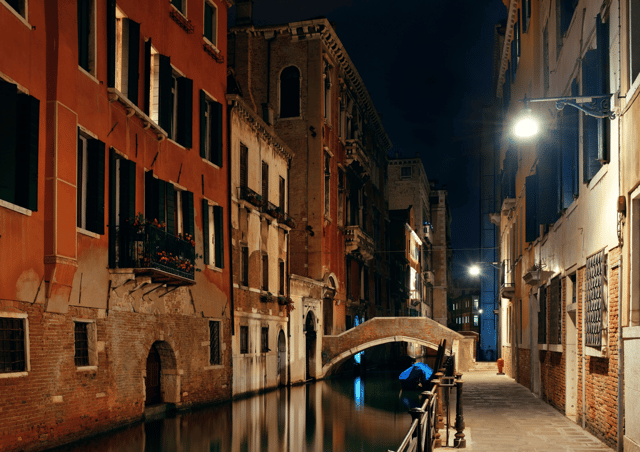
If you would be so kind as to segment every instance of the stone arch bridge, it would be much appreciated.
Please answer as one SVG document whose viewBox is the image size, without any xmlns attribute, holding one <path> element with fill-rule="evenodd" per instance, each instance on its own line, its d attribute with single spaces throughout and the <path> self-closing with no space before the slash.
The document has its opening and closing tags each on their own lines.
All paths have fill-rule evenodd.
<svg viewBox="0 0 640 452">
<path fill-rule="evenodd" d="M 335 368 L 354 355 L 373 346 L 394 342 L 414 342 L 436 350 L 441 340 L 446 338 L 447 348 L 447 354 L 456 353 L 456 371 L 464 372 L 472 366 L 475 357 L 474 346 L 475 339 L 464 336 L 450 329 L 431 319 L 422 317 L 376 317 L 338 335 L 332 336 L 323 336 L 322 343 L 322 376 L 326 376 L 332 373 Z"/>
</svg>

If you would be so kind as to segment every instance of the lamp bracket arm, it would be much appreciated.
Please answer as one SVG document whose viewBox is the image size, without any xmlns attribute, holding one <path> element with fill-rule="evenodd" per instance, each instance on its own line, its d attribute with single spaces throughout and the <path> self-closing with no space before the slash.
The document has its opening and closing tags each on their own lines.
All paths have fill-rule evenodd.
<svg viewBox="0 0 640 452">
<path fill-rule="evenodd" d="M 538 102 L 556 102 L 556 108 L 561 111 L 567 104 L 585 113 L 586 115 L 598 118 L 608 118 L 612 120 L 616 117 L 615 113 L 610 109 L 610 99 L 613 94 L 606 94 L 604 95 L 580 96 L 561 97 L 541 98 L 534 98 L 530 99 L 524 98 L 525 108 L 529 103 Z"/>
</svg>

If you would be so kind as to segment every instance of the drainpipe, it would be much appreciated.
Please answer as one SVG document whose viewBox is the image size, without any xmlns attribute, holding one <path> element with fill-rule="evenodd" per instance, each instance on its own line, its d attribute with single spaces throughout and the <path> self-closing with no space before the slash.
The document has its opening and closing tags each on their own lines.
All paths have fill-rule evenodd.
<svg viewBox="0 0 640 452">
<path fill-rule="evenodd" d="M 230 294 L 230 311 L 231 333 L 233 337 L 235 334 L 235 312 L 233 278 L 233 254 L 231 209 L 232 203 L 232 191 L 231 150 L 232 145 L 231 140 L 231 112 L 233 108 L 233 103 L 228 106 L 227 115 L 227 148 L 228 162 L 227 166 L 228 188 L 228 204 L 227 213 L 228 225 L 228 234 L 229 238 L 228 242 L 229 256 L 228 264 L 229 270 Z"/>
<path fill-rule="evenodd" d="M 619 289 L 618 300 L 618 339 L 617 343 L 618 351 L 618 394 L 617 427 L 617 448 L 618 452 L 622 452 L 624 449 L 624 388 L 624 343 L 622 333 L 622 320 L 621 311 L 622 299 L 624 285 L 619 283 L 621 282 L 623 275 L 623 260 L 622 249 L 621 251 L 619 265 L 619 281 L 618 285 Z"/>
</svg>

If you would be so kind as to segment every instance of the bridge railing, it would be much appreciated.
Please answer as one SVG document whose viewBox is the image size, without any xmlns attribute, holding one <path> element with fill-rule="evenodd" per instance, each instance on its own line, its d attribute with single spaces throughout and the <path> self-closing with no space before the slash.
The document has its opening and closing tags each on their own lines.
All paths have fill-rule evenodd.
<svg viewBox="0 0 640 452">
<path fill-rule="evenodd" d="M 410 428 L 396 452 L 431 452 L 436 448 L 445 445 L 449 445 L 451 392 L 455 387 L 456 393 L 456 413 L 455 426 L 456 432 L 453 444 L 455 448 L 466 448 L 466 442 L 464 432 L 464 422 L 462 404 L 462 388 L 463 382 L 460 373 L 453 375 L 454 363 L 454 358 L 452 354 L 445 365 L 436 375 L 431 391 L 426 391 L 421 394 L 423 402 L 420 408 L 412 408 L 409 412 L 412 418 Z M 446 429 L 446 438 L 441 438 L 440 429 Z"/>
</svg>

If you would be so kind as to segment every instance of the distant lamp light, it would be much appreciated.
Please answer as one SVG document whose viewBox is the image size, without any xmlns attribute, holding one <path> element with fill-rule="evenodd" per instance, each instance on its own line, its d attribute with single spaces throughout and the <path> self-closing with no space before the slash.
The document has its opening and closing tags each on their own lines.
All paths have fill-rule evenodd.
<svg viewBox="0 0 640 452">
<path fill-rule="evenodd" d="M 523 138 L 529 138 L 534 136 L 538 134 L 540 128 L 539 121 L 535 117 L 531 109 L 526 108 L 519 114 L 516 120 L 514 127 L 514 133 L 516 137 Z"/>
<path fill-rule="evenodd" d="M 479 309 L 478 312 L 480 314 L 484 313 L 483 312 L 483 309 Z"/>
<path fill-rule="evenodd" d="M 475 265 L 473 265 L 473 266 L 469 268 L 469 274 L 472 276 L 476 276 L 480 275 L 480 270 L 479 266 Z"/>
</svg>

